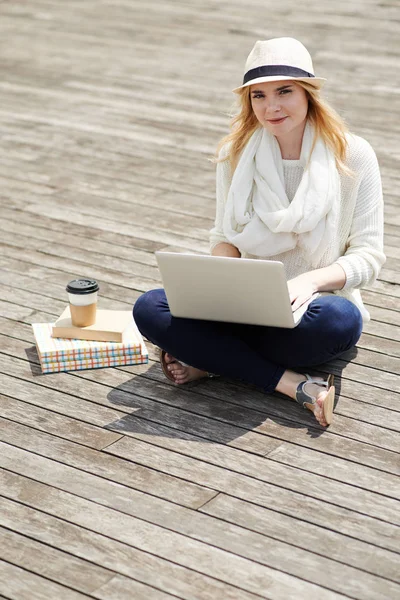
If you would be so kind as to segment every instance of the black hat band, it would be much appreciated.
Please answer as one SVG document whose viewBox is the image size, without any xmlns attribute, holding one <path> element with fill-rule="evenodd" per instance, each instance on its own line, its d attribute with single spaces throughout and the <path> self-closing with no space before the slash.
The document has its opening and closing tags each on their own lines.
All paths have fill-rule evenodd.
<svg viewBox="0 0 400 600">
<path fill-rule="evenodd" d="M 285 65 L 267 65 L 254 68 L 245 73 L 243 81 L 243 85 L 254 79 L 270 76 L 279 76 L 300 77 L 315 78 L 315 75 L 304 70 L 299 68 Z"/>
</svg>

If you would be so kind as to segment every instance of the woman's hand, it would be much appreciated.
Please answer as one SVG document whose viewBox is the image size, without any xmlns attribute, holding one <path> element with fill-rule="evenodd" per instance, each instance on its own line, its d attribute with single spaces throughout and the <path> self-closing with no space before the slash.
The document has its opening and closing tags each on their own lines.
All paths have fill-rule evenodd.
<svg viewBox="0 0 400 600">
<path fill-rule="evenodd" d="M 314 293 L 325 291 L 333 291 L 342 289 L 346 281 L 346 276 L 342 266 L 334 262 L 332 265 L 302 274 L 288 281 L 289 294 L 293 311 L 298 308 L 312 297 Z"/>
<path fill-rule="evenodd" d="M 313 281 L 312 272 L 308 272 L 288 281 L 288 285 L 290 300 L 292 304 L 292 310 L 294 311 L 306 302 L 318 291 L 316 282 Z"/>
</svg>

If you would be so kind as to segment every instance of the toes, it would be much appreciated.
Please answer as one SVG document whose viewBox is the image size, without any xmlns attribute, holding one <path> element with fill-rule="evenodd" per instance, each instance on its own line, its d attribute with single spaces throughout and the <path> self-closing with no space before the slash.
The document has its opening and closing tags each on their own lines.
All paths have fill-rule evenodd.
<svg viewBox="0 0 400 600">
<path fill-rule="evenodd" d="M 166 353 L 165 356 L 166 367 L 169 373 L 170 373 L 176 384 L 180 384 L 187 383 L 205 376 L 206 374 L 205 372 L 190 366 L 183 365 L 175 358 L 171 355 Z"/>
<path fill-rule="evenodd" d="M 174 379 L 175 383 L 180 384 L 185 383 L 187 380 L 187 367 L 183 367 L 179 362 L 175 361 L 175 362 L 168 364 L 167 368 L 168 370 L 171 374 Z"/>
<path fill-rule="evenodd" d="M 327 422 L 326 422 L 323 410 L 323 400 L 322 400 L 318 398 L 314 407 L 314 415 L 316 419 L 319 423 L 320 425 L 325 427 L 327 426 Z"/>
<path fill-rule="evenodd" d="M 175 357 L 167 353 L 165 353 L 164 357 L 165 361 L 167 364 L 172 363 L 176 361 Z"/>
<path fill-rule="evenodd" d="M 180 376 L 184 374 L 186 370 L 178 363 L 175 363 L 175 364 L 168 366 L 168 369 L 174 377 Z"/>
<path fill-rule="evenodd" d="M 188 369 L 186 368 L 182 368 L 180 369 L 175 371 L 174 376 L 176 381 L 180 383 L 185 382 L 188 380 L 188 374 L 189 376 Z"/>
<path fill-rule="evenodd" d="M 318 397 L 317 399 L 317 403 L 320 407 L 321 413 L 321 423 L 324 427 L 328 426 L 328 422 L 326 420 L 324 412 L 324 404 L 328 395 L 328 391 L 323 391 Z"/>
</svg>

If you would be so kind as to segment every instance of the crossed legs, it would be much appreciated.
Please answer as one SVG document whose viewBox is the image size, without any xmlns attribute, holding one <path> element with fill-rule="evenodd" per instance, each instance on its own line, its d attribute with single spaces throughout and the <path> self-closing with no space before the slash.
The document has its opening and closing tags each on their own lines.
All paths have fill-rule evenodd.
<svg viewBox="0 0 400 600">
<path fill-rule="evenodd" d="M 309 367 L 331 360 L 353 346 L 361 334 L 362 323 L 360 311 L 349 301 L 338 296 L 325 296 L 313 301 L 297 327 L 293 329 L 241 325 L 200 320 L 175 318 L 170 313 L 164 290 L 158 289 L 145 294 L 138 299 L 134 308 L 134 318 L 141 332 L 145 337 L 165 351 L 165 363 L 172 377 L 178 385 L 205 376 L 208 372 L 226 376 L 259 386 L 268 393 L 276 390 L 295 400 L 297 387 L 303 380 L 305 376 L 290 370 L 297 366 Z M 323 412 L 323 404 L 328 390 L 315 384 L 307 383 L 305 391 L 316 398 L 316 404 L 311 408 L 320 424 L 326 425 Z"/>
</svg>

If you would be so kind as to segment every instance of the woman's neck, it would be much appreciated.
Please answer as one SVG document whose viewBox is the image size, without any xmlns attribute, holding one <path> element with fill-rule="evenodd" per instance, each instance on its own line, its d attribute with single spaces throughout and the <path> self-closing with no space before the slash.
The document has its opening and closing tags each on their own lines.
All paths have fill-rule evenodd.
<svg viewBox="0 0 400 600">
<path fill-rule="evenodd" d="M 276 138 L 280 147 L 281 155 L 283 159 L 297 160 L 300 158 L 302 145 L 303 136 L 306 123 L 307 122 L 303 122 L 300 126 L 284 135 L 280 136 Z"/>
</svg>

